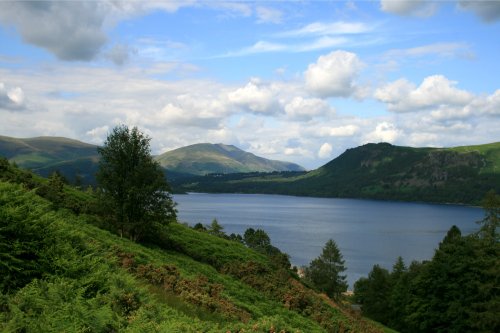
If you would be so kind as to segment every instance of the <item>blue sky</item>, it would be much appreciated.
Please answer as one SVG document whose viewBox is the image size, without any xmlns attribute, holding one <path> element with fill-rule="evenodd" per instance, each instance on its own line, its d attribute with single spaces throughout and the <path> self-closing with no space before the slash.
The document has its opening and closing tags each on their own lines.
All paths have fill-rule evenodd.
<svg viewBox="0 0 500 333">
<path fill-rule="evenodd" d="M 0 2 L 0 136 L 29 137 L 45 135 L 69 137 L 98 144 L 102 143 L 109 131 L 118 124 L 137 126 L 152 137 L 152 147 L 155 154 L 190 144 L 205 142 L 232 144 L 266 158 L 294 161 L 310 169 L 318 167 L 350 148 L 369 142 L 389 142 L 397 145 L 446 147 L 499 141 L 500 115 L 500 42 L 500 1 L 265 1 L 193 1 L 184 2 L 112 1 L 24 1 Z"/>
</svg>

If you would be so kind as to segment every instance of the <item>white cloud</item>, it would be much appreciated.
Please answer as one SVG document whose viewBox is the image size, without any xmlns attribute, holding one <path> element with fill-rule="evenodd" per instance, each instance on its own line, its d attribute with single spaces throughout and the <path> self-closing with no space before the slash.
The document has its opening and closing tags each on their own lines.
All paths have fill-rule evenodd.
<svg viewBox="0 0 500 333">
<path fill-rule="evenodd" d="M 336 22 L 315 22 L 307 25 L 299 29 L 287 31 L 276 34 L 277 37 L 293 37 L 316 36 L 338 35 L 351 34 L 357 34 L 369 32 L 373 30 L 373 28 L 364 23 L 360 22 L 347 22 L 340 21 Z"/>
<path fill-rule="evenodd" d="M 3 82 L 0 82 L 0 109 L 15 110 L 20 110 L 25 108 L 25 101 L 24 94 L 23 90 L 19 87 L 7 88 Z"/>
<path fill-rule="evenodd" d="M 326 36 L 301 43 L 296 43 L 288 44 L 264 41 L 259 41 L 250 47 L 246 47 L 236 51 L 232 51 L 218 57 L 234 57 L 265 53 L 285 52 L 290 53 L 297 53 L 315 51 L 325 49 L 330 49 L 333 47 L 337 47 L 348 43 L 349 39 L 342 37 L 330 37 Z"/>
<path fill-rule="evenodd" d="M 397 128 L 395 124 L 389 122 L 383 121 L 385 122 L 378 123 L 373 131 L 365 135 L 364 139 L 365 143 L 368 142 L 378 143 L 379 142 L 384 142 L 393 143 L 401 136 L 402 132 Z"/>
<path fill-rule="evenodd" d="M 500 89 L 498 89 L 491 95 L 487 97 L 485 101 L 480 104 L 483 104 L 481 110 L 484 114 L 500 116 Z"/>
<path fill-rule="evenodd" d="M 437 4 L 426 0 L 381 0 L 381 10 L 390 13 L 405 16 L 428 17 L 434 15 L 437 10 Z"/>
<path fill-rule="evenodd" d="M 332 146 L 328 143 L 323 143 L 318 151 L 318 157 L 323 159 L 331 157 L 331 154 L 333 150 Z"/>
<path fill-rule="evenodd" d="M 285 148 L 284 153 L 286 156 L 309 156 L 311 155 L 310 151 L 307 150 L 300 147 L 291 148 L 289 147 L 287 148 Z"/>
<path fill-rule="evenodd" d="M 481 0 L 476 0 L 474 1 L 459 1 L 459 8 L 472 11 L 481 18 L 481 20 L 488 23 L 493 22 L 500 20 L 500 1 L 490 0 L 483 1 Z"/>
<path fill-rule="evenodd" d="M 275 43 L 264 41 L 259 41 L 250 47 L 246 47 L 238 51 L 230 52 L 222 56 L 225 57 L 242 56 L 254 54 L 285 51 L 288 49 L 288 46 L 284 44 Z"/>
<path fill-rule="evenodd" d="M 455 88 L 457 82 L 448 80 L 447 78 L 441 75 L 434 75 L 425 78 L 419 87 L 410 82 L 405 79 L 400 79 L 375 90 L 374 97 L 387 104 L 388 110 L 396 112 L 409 112 L 432 108 L 436 108 L 442 106 L 465 105 L 472 101 L 473 95 L 466 91 Z"/>
<path fill-rule="evenodd" d="M 280 11 L 276 9 L 271 8 L 267 7 L 259 6 L 256 9 L 257 23 L 273 23 L 277 24 L 282 22 L 283 18 L 283 13 Z"/>
<path fill-rule="evenodd" d="M 218 1 L 213 1 L 209 2 L 206 2 L 205 5 L 223 12 L 225 17 L 247 17 L 251 16 L 253 12 L 252 8 L 249 4 L 242 2 Z"/>
<path fill-rule="evenodd" d="M 476 114 L 474 115 L 495 116 L 500 116 L 500 89 L 497 89 L 494 93 L 488 96 L 479 96 L 474 99 L 470 104 L 465 107 L 463 113 L 467 112 L 467 115 L 471 115 Z"/>
<path fill-rule="evenodd" d="M 150 127 L 163 128 L 174 125 L 178 126 L 195 127 L 206 129 L 220 129 L 224 117 L 227 116 L 227 103 L 221 95 L 216 97 L 209 94 L 197 93 L 187 93 L 176 96 L 172 102 L 168 102 L 161 110 L 154 111 L 141 119 L 140 123 Z"/>
<path fill-rule="evenodd" d="M 343 137 L 347 137 L 352 136 L 358 133 L 359 131 L 359 126 L 355 125 L 344 125 L 346 126 L 330 127 L 323 127 L 319 129 L 319 135 L 322 136 Z"/>
<path fill-rule="evenodd" d="M 105 141 L 106 138 L 110 131 L 110 130 L 109 126 L 105 125 L 103 126 L 94 128 L 90 130 L 85 133 L 91 143 L 100 144 Z"/>
<path fill-rule="evenodd" d="M 293 52 L 303 52 L 327 49 L 345 44 L 348 42 L 348 39 L 341 37 L 331 37 L 325 36 L 327 37 L 322 37 L 303 44 L 291 45 L 289 46 L 289 50 Z"/>
<path fill-rule="evenodd" d="M 460 56 L 461 57 L 472 57 L 472 52 L 470 49 L 470 45 L 466 43 L 456 42 L 439 42 L 441 43 L 436 43 L 425 45 L 404 49 L 393 49 L 386 52 L 385 55 L 386 58 L 398 58 L 417 57 L 421 57 L 429 55 L 435 55 L 440 57 L 449 58 Z"/>
<path fill-rule="evenodd" d="M 316 63 L 310 64 L 304 74 L 306 86 L 311 92 L 321 97 L 332 97 L 336 96 L 347 97 L 351 95 L 355 92 L 356 88 L 355 80 L 363 65 L 355 53 L 339 50 L 319 57 Z"/>
<path fill-rule="evenodd" d="M 285 114 L 292 119 L 297 119 L 308 120 L 320 116 L 330 116 L 334 114 L 334 109 L 325 101 L 321 99 L 315 98 L 304 98 L 300 96 L 295 96 L 289 103 L 285 105 Z"/>
<path fill-rule="evenodd" d="M 231 103 L 242 108 L 247 111 L 262 114 L 269 114 L 278 112 L 280 109 L 279 105 L 276 100 L 274 91 L 269 87 L 263 84 L 258 80 L 254 79 L 248 83 L 245 87 L 239 88 L 229 93 L 228 98 Z"/>
</svg>

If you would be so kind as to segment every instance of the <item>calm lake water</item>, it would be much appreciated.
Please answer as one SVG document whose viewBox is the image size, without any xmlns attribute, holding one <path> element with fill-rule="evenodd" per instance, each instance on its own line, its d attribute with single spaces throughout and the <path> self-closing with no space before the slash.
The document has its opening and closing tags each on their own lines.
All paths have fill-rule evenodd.
<svg viewBox="0 0 500 333">
<path fill-rule="evenodd" d="M 174 199 L 178 204 L 178 217 L 181 222 L 186 222 L 191 226 L 197 223 L 208 224 L 216 218 L 227 234 L 238 233 L 242 235 L 247 228 L 261 228 L 269 234 L 272 244 L 290 255 L 292 264 L 299 266 L 306 265 L 313 259 L 320 255 L 324 245 L 331 237 L 338 245 L 346 262 L 348 281 L 351 289 L 356 280 L 368 274 L 374 264 L 378 264 L 386 268 L 391 269 L 398 256 L 402 256 L 407 264 L 414 260 L 430 259 L 439 243 L 452 225 L 457 225 L 465 235 L 478 230 L 475 222 L 483 218 L 483 211 L 479 208 L 459 206 L 346 199 L 298 197 L 275 195 L 229 194 L 204 194 L 194 193 L 185 195 L 175 195 Z"/>
</svg>

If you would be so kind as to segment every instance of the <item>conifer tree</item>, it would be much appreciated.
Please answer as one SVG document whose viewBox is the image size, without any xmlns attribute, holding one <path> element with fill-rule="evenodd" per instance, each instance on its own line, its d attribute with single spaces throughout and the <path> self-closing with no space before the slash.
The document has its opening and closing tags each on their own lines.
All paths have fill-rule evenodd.
<svg viewBox="0 0 500 333">
<path fill-rule="evenodd" d="M 334 241 L 331 238 L 325 245 L 321 255 L 312 261 L 309 266 L 305 270 L 305 277 L 313 283 L 319 290 L 324 292 L 329 296 L 335 299 L 338 299 L 342 292 L 346 291 L 347 289 L 346 275 L 341 275 L 346 269 L 342 254 Z"/>
</svg>

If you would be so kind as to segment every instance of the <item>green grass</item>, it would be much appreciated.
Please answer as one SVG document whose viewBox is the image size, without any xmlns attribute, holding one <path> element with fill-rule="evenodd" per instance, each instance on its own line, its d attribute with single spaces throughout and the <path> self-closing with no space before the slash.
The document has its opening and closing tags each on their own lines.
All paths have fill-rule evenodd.
<svg viewBox="0 0 500 333">
<path fill-rule="evenodd" d="M 481 172 L 486 173 L 500 174 L 500 142 L 495 142 L 497 143 L 485 144 L 483 145 L 467 146 L 451 148 L 449 150 L 460 152 L 462 153 L 477 152 L 484 156 L 486 163 Z"/>
</svg>

